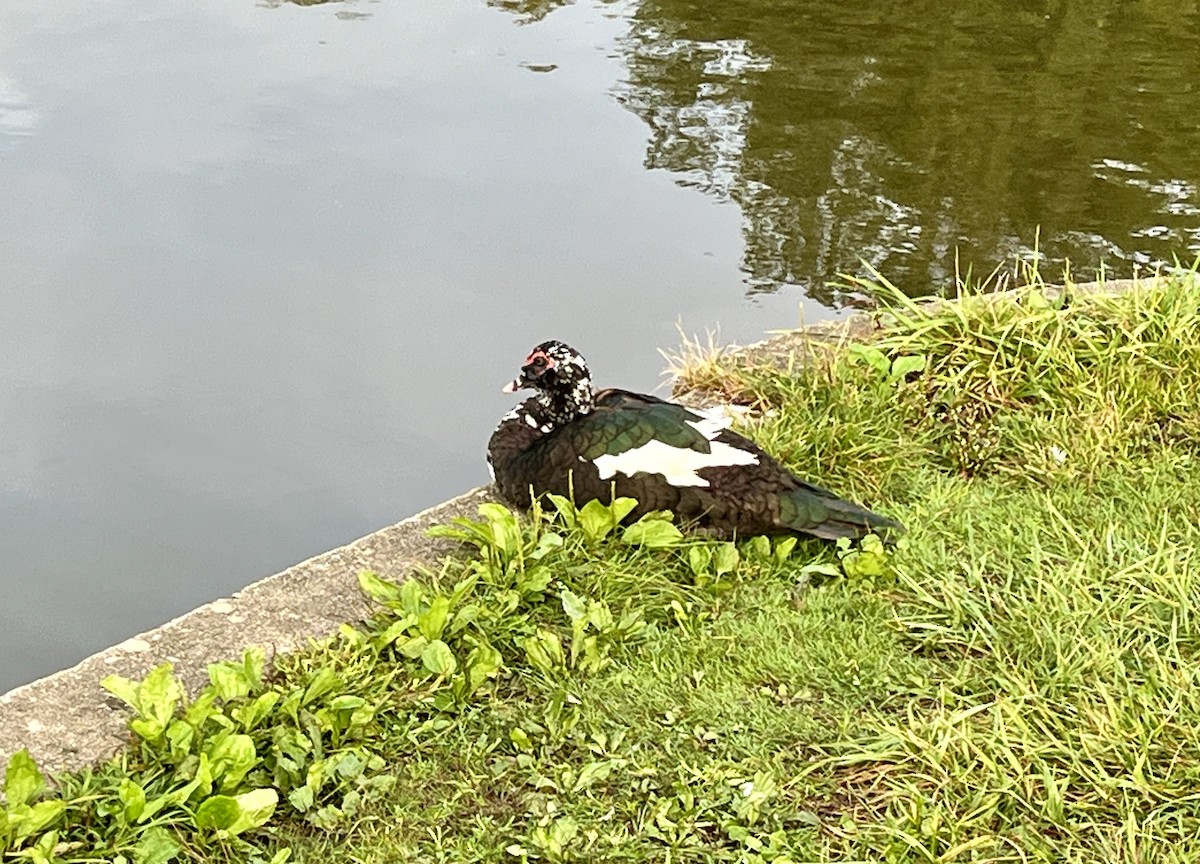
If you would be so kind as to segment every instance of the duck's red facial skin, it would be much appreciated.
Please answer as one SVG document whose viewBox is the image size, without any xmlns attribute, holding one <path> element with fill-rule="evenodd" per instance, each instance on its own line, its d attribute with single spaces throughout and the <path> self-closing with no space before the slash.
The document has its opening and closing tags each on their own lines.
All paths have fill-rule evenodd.
<svg viewBox="0 0 1200 864">
<path fill-rule="evenodd" d="M 524 389 L 535 389 L 548 400 L 561 402 L 570 398 L 590 408 L 591 384 L 586 362 L 571 346 L 556 340 L 549 340 L 535 346 L 524 359 L 519 376 L 502 389 L 508 393 Z"/>
<path fill-rule="evenodd" d="M 556 361 L 543 350 L 535 350 L 526 359 L 522 367 L 522 372 L 527 376 L 531 378 L 536 378 L 556 367 Z"/>
<path fill-rule="evenodd" d="M 521 375 L 503 388 L 503 392 L 510 393 L 523 389 L 536 387 L 539 380 L 544 375 L 557 367 L 555 359 L 543 350 L 535 349 L 525 360 L 521 368 Z"/>
</svg>

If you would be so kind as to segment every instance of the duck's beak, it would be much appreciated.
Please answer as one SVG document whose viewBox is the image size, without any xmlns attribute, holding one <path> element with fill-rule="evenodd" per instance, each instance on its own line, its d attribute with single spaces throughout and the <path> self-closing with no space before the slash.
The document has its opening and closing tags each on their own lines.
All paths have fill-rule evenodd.
<svg viewBox="0 0 1200 864">
<path fill-rule="evenodd" d="M 551 367 L 544 370 L 537 370 L 534 365 L 528 363 L 521 367 L 521 374 L 502 388 L 503 393 L 512 393 L 524 389 L 538 389 L 541 381 L 541 376 L 550 371 Z"/>
<path fill-rule="evenodd" d="M 529 388 L 533 386 L 523 373 L 522 375 L 503 386 L 502 392 L 507 393 L 513 393 L 523 389 Z"/>
</svg>

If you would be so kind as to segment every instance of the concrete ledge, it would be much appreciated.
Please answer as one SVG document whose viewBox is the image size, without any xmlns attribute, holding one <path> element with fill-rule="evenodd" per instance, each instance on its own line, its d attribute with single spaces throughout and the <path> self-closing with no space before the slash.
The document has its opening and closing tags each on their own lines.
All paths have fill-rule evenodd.
<svg viewBox="0 0 1200 864">
<path fill-rule="evenodd" d="M 270 657 L 334 632 L 341 623 L 364 620 L 370 608 L 357 587 L 357 573 L 368 568 L 393 581 L 407 576 L 414 565 L 433 563 L 455 547 L 451 543 L 426 537 L 426 528 L 459 515 L 475 516 L 478 504 L 492 497 L 487 489 L 477 489 L 351 543 L 315 557 L 255 583 L 227 598 L 213 601 L 152 630 L 89 657 L 77 665 L 0 695 L 0 777 L 10 755 L 26 747 L 44 771 L 57 772 L 77 769 L 110 758 L 127 740 L 128 709 L 99 686 L 100 679 L 113 673 L 138 680 L 163 661 L 174 662 L 176 673 L 193 693 L 207 681 L 207 664 L 238 657 L 249 646 L 263 646 Z"/>
</svg>

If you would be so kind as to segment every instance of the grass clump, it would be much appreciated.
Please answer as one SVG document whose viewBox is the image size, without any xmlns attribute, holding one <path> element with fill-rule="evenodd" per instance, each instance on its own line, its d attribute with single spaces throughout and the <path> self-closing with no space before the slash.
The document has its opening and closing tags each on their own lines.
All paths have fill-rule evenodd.
<svg viewBox="0 0 1200 864">
<path fill-rule="evenodd" d="M 879 853 L 915 860 L 1187 861 L 1200 853 L 1200 716 L 1195 687 L 1200 581 L 1193 549 L 1200 538 L 1196 423 L 1200 420 L 1200 285 L 1187 277 L 1120 294 L 1048 297 L 1034 289 L 1015 295 L 969 296 L 954 304 L 918 304 L 900 298 L 878 340 L 820 360 L 806 374 L 781 376 L 773 366 L 729 368 L 758 408 L 767 410 L 756 435 L 801 472 L 834 477 L 887 511 L 886 502 L 904 502 L 912 535 L 891 562 L 898 575 L 892 624 L 915 653 L 937 662 L 939 683 L 892 722 L 873 714 L 873 729 L 829 747 L 826 768 L 866 786 L 845 854 Z M 839 472 L 836 456 L 858 450 L 867 458 Z"/>
<path fill-rule="evenodd" d="M 443 529 L 473 551 L 398 587 L 364 573 L 362 587 L 382 605 L 378 618 L 264 670 L 261 655 L 213 667 L 210 688 L 188 701 L 166 667 L 139 683 L 112 679 L 105 685 L 134 708 L 133 743 L 116 763 L 62 779 L 52 792 L 28 758 L 11 762 L 0 829 L 4 860 L 65 861 L 457 862 L 584 861 L 1190 862 L 1200 859 L 1200 595 L 1197 424 L 1200 420 L 1200 284 L 1179 278 L 1117 296 L 1025 293 L 926 306 L 896 299 L 876 340 L 843 350 L 809 349 L 804 367 L 720 357 L 703 362 L 693 379 L 760 409 L 747 432 L 797 471 L 903 520 L 910 530 L 895 549 L 764 538 L 723 545 L 684 535 L 662 514 L 621 527 L 629 502 L 578 509 L 560 498 L 524 521 L 498 505 Z"/>
</svg>

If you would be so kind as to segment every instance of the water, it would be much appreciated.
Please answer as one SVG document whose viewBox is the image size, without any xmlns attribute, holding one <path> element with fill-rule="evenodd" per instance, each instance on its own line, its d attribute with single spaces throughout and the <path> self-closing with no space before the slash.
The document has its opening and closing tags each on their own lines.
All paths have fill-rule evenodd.
<svg viewBox="0 0 1200 864">
<path fill-rule="evenodd" d="M 955 252 L 980 271 L 1040 244 L 1053 261 L 1069 254 L 1084 271 L 1103 262 L 1117 273 L 1200 251 L 1195 70 L 1200 66 L 1197 4 L 1053 3 L 892 4 L 627 2 L 618 4 L 401 0 L 300 5 L 230 0 L 167 3 L 8 0 L 0 8 L 0 691 L 36 677 L 256 579 L 486 481 L 482 444 L 512 399 L 498 392 L 530 345 L 553 335 L 585 351 L 600 382 L 652 389 L 663 364 L 655 349 L 677 345 L 676 325 L 746 342 L 768 329 L 829 316 L 850 297 L 825 283 L 868 260 L 915 294 L 952 278 Z"/>
<path fill-rule="evenodd" d="M 825 283 L 867 261 L 913 294 L 953 282 L 957 268 L 985 276 L 994 266 L 1037 249 L 1048 259 L 1047 276 L 1059 276 L 1068 257 L 1086 278 L 1102 263 L 1123 275 L 1200 254 L 1200 119 L 1200 5 L 1193 1 L 1138 4 L 1101 0 L 856 3 L 746 0 L 712 3 L 648 0 L 637 9 L 626 45 L 629 84 L 624 101 L 652 127 L 647 164 L 668 169 L 718 200 L 734 200 L 743 211 L 744 263 L 751 285 L 764 291 L 795 283 L 831 304 L 845 298 Z"/>
</svg>

